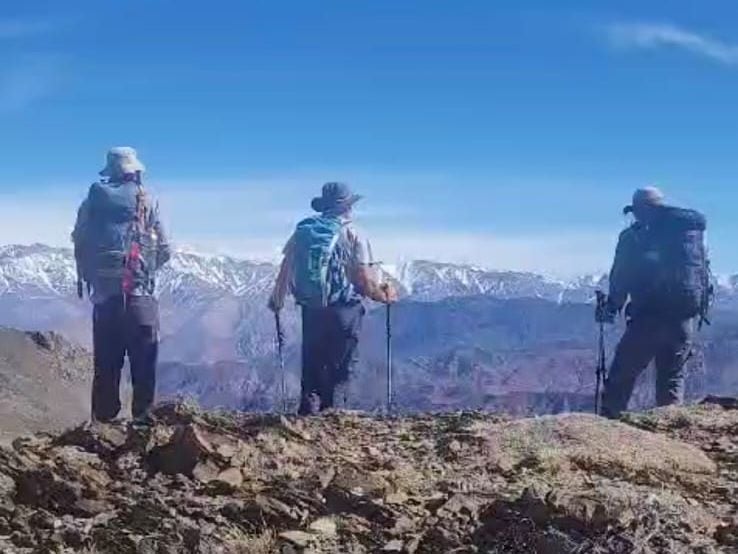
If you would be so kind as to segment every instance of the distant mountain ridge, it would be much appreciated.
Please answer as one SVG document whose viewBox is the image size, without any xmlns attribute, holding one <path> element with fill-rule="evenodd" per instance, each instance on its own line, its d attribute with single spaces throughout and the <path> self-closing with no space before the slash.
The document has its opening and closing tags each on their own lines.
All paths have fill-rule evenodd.
<svg viewBox="0 0 738 554">
<path fill-rule="evenodd" d="M 172 260 L 161 273 L 158 284 L 160 294 L 190 293 L 195 290 L 206 295 L 210 292 L 226 292 L 240 296 L 262 292 L 270 286 L 275 272 L 274 264 L 252 262 L 223 256 L 204 256 L 176 251 Z M 76 289 L 76 268 L 72 249 L 52 247 L 41 244 L 34 244 L 29 246 L 15 245 L 0 247 L 0 294 L 27 294 L 32 293 L 62 296 L 73 293 Z"/>
<path fill-rule="evenodd" d="M 418 260 L 387 269 L 387 273 L 398 283 L 405 294 L 417 300 L 435 301 L 445 297 L 487 295 L 503 298 L 541 298 L 558 302 L 567 301 L 582 302 L 591 297 L 592 291 L 603 283 L 602 277 L 586 276 L 570 281 L 555 280 L 534 273 L 488 270 L 472 266 Z M 240 297 L 264 294 L 271 286 L 276 272 L 275 264 L 255 262 L 228 256 L 210 256 L 177 251 L 159 278 L 159 294 L 182 295 L 182 300 L 223 293 Z M 0 294 L 48 295 L 61 296 L 73 294 L 75 289 L 76 271 L 71 249 L 51 247 L 41 244 L 27 245 L 11 245 L 0 247 Z"/>
<path fill-rule="evenodd" d="M 387 266 L 387 273 L 400 287 L 405 296 L 420 301 L 436 301 L 448 297 L 485 295 L 503 299 L 518 298 L 538 298 L 556 302 L 591 302 L 596 288 L 606 288 L 606 275 L 585 275 L 569 280 L 554 279 L 536 273 L 485 269 L 471 265 L 455 264 L 421 260 L 415 260 L 396 266 Z M 158 289 L 160 294 L 169 295 L 181 302 L 209 299 L 214 295 L 226 293 L 238 297 L 260 296 L 267 293 L 271 286 L 277 270 L 275 264 L 219 255 L 206 255 L 177 251 L 159 277 Z M 63 296 L 73 294 L 75 289 L 76 271 L 71 249 L 52 247 L 41 244 L 26 245 L 11 245 L 0 247 L 0 294 L 11 294 Z M 738 295 L 738 275 L 721 276 L 718 287 L 721 299 L 732 298 Z"/>
<path fill-rule="evenodd" d="M 535 273 L 484 269 L 476 266 L 417 260 L 399 266 L 394 275 L 406 293 L 415 300 L 426 301 L 436 301 L 448 297 L 485 295 L 503 299 L 522 298 L 538 298 L 556 302 L 586 302 L 590 300 L 596 288 L 605 284 L 605 277 L 587 275 L 568 281 L 553 279 Z"/>
</svg>

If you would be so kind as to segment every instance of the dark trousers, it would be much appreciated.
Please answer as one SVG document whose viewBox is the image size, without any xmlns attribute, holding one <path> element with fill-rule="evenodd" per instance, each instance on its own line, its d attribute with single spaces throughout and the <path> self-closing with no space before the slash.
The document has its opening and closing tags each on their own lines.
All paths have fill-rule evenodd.
<svg viewBox="0 0 738 554">
<path fill-rule="evenodd" d="M 122 368 L 127 354 L 129 363 L 133 389 L 132 414 L 135 419 L 146 416 L 154 400 L 159 328 L 158 302 L 150 296 L 130 297 L 125 302 L 123 296 L 114 296 L 93 308 L 94 375 L 92 393 L 92 412 L 95 419 L 102 421 L 111 420 L 117 416 L 121 408 L 119 388 Z"/>
<path fill-rule="evenodd" d="M 320 410 L 333 407 L 335 390 L 337 385 L 346 383 L 357 360 L 359 337 L 365 310 L 361 302 L 349 305 L 339 305 L 322 308 L 302 308 L 302 394 L 299 413 L 303 415 L 316 412 L 318 398 Z"/>
<path fill-rule="evenodd" d="M 655 362 L 657 375 L 656 380 L 656 401 L 659 406 L 682 403 L 684 390 L 684 367 L 691 354 L 691 344 L 693 329 L 693 320 L 678 320 L 654 317 L 644 317 L 631 320 L 617 348 L 607 380 L 603 397 L 603 416 L 617 418 L 626 409 L 638 377 L 651 361 Z"/>
</svg>

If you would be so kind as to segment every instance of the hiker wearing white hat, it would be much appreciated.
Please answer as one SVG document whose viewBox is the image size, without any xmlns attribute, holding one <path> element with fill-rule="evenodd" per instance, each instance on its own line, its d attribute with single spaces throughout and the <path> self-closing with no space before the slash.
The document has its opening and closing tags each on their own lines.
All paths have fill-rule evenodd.
<svg viewBox="0 0 738 554">
<path fill-rule="evenodd" d="M 170 259 L 170 249 L 159 215 L 158 205 L 141 183 L 145 167 L 139 159 L 136 150 L 127 146 L 111 148 L 107 153 L 105 166 L 99 174 L 106 179 L 93 184 L 78 211 L 73 237 L 79 278 L 78 295 L 82 297 L 85 283 L 93 304 L 94 375 L 92 397 L 92 415 L 95 420 L 107 421 L 116 417 L 121 409 L 119 387 L 122 367 L 128 355 L 133 386 L 132 415 L 139 420 L 146 420 L 154 398 L 159 329 L 158 303 L 154 296 L 156 272 Z"/>
</svg>

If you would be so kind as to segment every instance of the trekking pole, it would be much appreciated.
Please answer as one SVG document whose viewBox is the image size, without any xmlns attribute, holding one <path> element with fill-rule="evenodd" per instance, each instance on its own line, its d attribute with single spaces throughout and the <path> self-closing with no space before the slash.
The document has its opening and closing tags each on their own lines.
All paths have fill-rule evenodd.
<svg viewBox="0 0 738 554">
<path fill-rule="evenodd" d="M 394 401 L 392 351 L 392 326 L 391 328 L 392 319 L 391 302 L 386 304 L 386 320 L 385 324 L 386 330 L 386 412 L 388 415 L 392 413 Z M 381 267 L 382 261 L 375 261 L 370 242 L 367 246 L 369 258 L 369 267 Z M 390 285 L 386 281 L 380 286 L 388 296 Z"/>
<path fill-rule="evenodd" d="M 392 355 L 392 338 L 391 315 L 391 304 L 387 302 L 386 309 L 386 354 L 387 388 L 386 392 L 387 396 L 387 413 L 390 414 L 393 408 L 393 378 Z"/>
<path fill-rule="evenodd" d="M 596 290 L 597 313 L 600 314 L 599 323 L 598 357 L 596 371 L 596 383 L 594 404 L 595 406 L 594 411 L 595 415 L 600 415 L 601 401 L 600 389 L 605 377 L 606 369 L 606 359 L 604 333 L 604 323 L 602 315 L 604 313 L 606 296 L 601 290 Z"/>
<path fill-rule="evenodd" d="M 277 350 L 281 384 L 280 385 L 280 390 L 282 409 L 283 414 L 287 412 L 286 384 L 284 354 L 284 344 L 285 340 L 281 320 L 280 312 L 275 312 L 276 336 Z"/>
</svg>

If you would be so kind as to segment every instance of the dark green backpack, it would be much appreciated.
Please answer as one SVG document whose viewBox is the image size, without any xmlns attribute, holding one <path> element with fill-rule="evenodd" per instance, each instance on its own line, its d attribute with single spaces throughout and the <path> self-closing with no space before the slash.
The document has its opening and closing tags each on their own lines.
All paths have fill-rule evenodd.
<svg viewBox="0 0 738 554">
<path fill-rule="evenodd" d="M 665 206 L 658 210 L 642 236 L 644 240 L 642 278 L 648 282 L 648 293 L 646 297 L 646 307 L 679 318 L 706 317 L 712 289 L 709 265 L 704 237 L 706 226 L 706 218 L 697 211 Z"/>
</svg>

